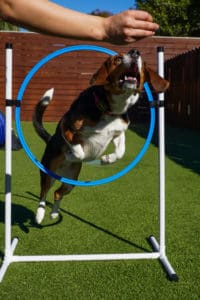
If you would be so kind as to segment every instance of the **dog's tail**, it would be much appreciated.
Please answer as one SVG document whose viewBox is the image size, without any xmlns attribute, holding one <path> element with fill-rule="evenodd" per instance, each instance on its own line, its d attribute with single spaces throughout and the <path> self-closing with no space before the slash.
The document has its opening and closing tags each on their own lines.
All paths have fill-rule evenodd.
<svg viewBox="0 0 200 300">
<path fill-rule="evenodd" d="M 47 107 L 53 98 L 54 88 L 51 88 L 45 92 L 41 99 L 37 104 L 35 107 L 32 120 L 33 121 L 33 125 L 37 133 L 47 144 L 50 139 L 51 139 L 51 135 L 47 132 L 43 126 L 43 122 L 42 121 L 44 113 Z"/>
</svg>

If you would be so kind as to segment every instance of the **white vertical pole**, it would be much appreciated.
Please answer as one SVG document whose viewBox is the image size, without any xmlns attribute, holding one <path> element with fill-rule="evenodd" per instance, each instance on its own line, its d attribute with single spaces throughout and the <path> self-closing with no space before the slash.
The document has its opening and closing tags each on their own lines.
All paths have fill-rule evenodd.
<svg viewBox="0 0 200 300">
<path fill-rule="evenodd" d="M 6 45 L 5 53 L 6 57 L 5 61 L 6 69 L 5 76 L 5 80 L 6 84 L 5 89 L 6 107 L 5 112 L 6 119 L 5 138 L 5 254 L 4 259 L 0 268 L 0 282 L 2 281 L 6 271 L 9 265 L 12 261 L 14 251 L 18 241 L 17 237 L 11 242 L 11 213 L 12 209 L 11 204 L 12 206 L 11 197 L 11 186 L 12 164 L 12 107 L 10 100 L 12 101 L 12 81 L 13 59 L 12 44 L 8 43 Z"/>
<path fill-rule="evenodd" d="M 158 115 L 159 121 L 158 119 L 159 133 L 158 131 L 159 136 L 158 141 L 159 139 L 159 188 L 160 208 L 159 206 L 160 212 L 160 253 L 161 257 L 166 255 L 165 254 L 165 118 L 164 97 L 164 93 L 160 93 L 158 94 L 158 98 L 160 105 L 158 111 Z M 158 58 L 158 74 L 162 77 L 164 77 L 164 49 L 163 47 L 159 47 L 157 48 Z"/>
<path fill-rule="evenodd" d="M 6 122 L 5 145 L 5 255 L 6 257 L 10 257 L 11 253 L 11 183 L 12 161 L 12 106 L 10 105 L 6 105 L 5 116 L 6 114 Z M 13 61 L 12 56 L 12 44 L 7 43 L 6 46 L 6 85 L 5 90 L 6 88 L 5 94 L 6 100 L 12 100 L 12 65 Z"/>
<path fill-rule="evenodd" d="M 156 239 L 153 235 L 149 237 L 149 241 L 154 251 L 159 252 L 159 259 L 168 275 L 170 280 L 178 281 L 179 279 L 173 268 L 167 258 L 166 254 L 165 231 L 165 191 L 165 118 L 164 97 L 164 93 L 159 93 L 158 98 L 158 102 L 159 106 L 158 111 L 158 130 L 159 152 L 159 211 L 159 230 L 160 228 L 159 236 L 160 239 L 159 244 Z M 162 77 L 164 77 L 164 47 L 157 47 L 158 57 L 158 74 Z"/>
</svg>

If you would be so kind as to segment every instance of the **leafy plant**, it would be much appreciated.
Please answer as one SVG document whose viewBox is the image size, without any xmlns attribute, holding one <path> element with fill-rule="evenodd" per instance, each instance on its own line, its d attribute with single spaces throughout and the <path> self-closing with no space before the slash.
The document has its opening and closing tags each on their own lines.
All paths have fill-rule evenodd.
<svg viewBox="0 0 200 300">
<path fill-rule="evenodd" d="M 165 36 L 192 36 L 197 35 L 195 36 L 200 36 L 200 10 L 199 1 L 195 0 L 182 0 L 178 1 L 172 0 L 136 0 L 137 8 L 147 11 L 153 15 L 155 21 L 161 26 L 158 32 L 158 35 Z"/>
</svg>

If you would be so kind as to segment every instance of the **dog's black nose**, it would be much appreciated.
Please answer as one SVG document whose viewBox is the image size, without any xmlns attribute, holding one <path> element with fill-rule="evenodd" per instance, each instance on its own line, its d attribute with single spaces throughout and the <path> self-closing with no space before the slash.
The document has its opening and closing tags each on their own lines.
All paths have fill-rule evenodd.
<svg viewBox="0 0 200 300">
<path fill-rule="evenodd" d="M 136 58 L 138 58 L 140 56 L 140 52 L 136 49 L 133 49 L 128 52 L 128 53 L 131 57 Z"/>
</svg>

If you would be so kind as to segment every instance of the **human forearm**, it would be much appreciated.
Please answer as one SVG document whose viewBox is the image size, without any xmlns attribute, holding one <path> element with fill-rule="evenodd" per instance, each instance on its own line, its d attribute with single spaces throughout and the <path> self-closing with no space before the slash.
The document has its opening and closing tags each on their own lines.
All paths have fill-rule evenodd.
<svg viewBox="0 0 200 300">
<path fill-rule="evenodd" d="M 84 14 L 68 9 L 62 7 L 46 0 L 36 0 L 32 1 L 22 0 L 4 0 L 6 1 L 0 1 L 0 6 L 2 2 L 4 6 L 3 10 L 4 14 L 2 17 L 7 21 L 32 30 L 38 32 L 50 34 L 58 36 L 78 38 L 93 39 L 102 40 L 105 38 L 102 24 L 103 18 L 88 15 Z"/>
<path fill-rule="evenodd" d="M 79 12 L 68 9 L 46 0 L 0 0 L 0 13 L 3 19 L 9 22 L 34 31 L 57 36 L 89 40 L 106 41 L 117 44 L 130 43 L 138 39 L 153 35 L 158 28 L 157 24 L 153 23 L 152 17 L 148 13 L 143 11 L 131 10 L 125 11 L 107 18 L 84 14 Z"/>
</svg>

